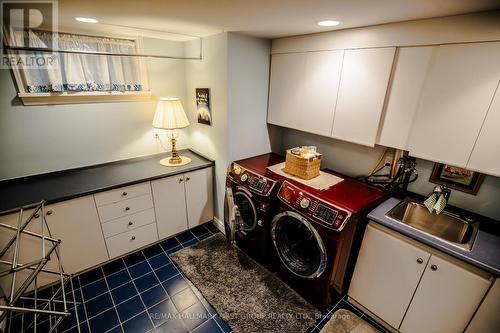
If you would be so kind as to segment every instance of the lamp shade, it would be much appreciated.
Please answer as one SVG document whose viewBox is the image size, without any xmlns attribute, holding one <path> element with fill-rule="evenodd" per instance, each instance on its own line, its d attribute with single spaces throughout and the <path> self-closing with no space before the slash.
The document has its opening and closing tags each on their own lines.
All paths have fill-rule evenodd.
<svg viewBox="0 0 500 333">
<path fill-rule="evenodd" d="M 158 102 L 152 125 L 156 128 L 161 129 L 177 129 L 186 127 L 190 125 L 179 98 L 160 98 Z"/>
</svg>

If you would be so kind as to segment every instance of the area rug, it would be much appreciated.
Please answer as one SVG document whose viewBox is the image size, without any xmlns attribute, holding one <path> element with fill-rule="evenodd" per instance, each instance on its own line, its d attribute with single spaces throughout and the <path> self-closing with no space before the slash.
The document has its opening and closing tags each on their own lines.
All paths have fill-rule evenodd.
<svg viewBox="0 0 500 333">
<path fill-rule="evenodd" d="M 379 331 L 371 326 L 371 325 L 350 311 L 343 309 L 339 309 L 334 313 L 329 321 L 323 328 L 319 333 L 379 333 Z"/>
<path fill-rule="evenodd" d="M 274 275 L 261 266 L 240 250 L 228 244 L 224 236 L 219 233 L 192 246 L 181 250 L 170 255 L 173 260 L 221 316 L 231 327 L 235 333 L 262 333 L 271 332 L 275 333 L 306 332 L 321 316 L 320 312 Z"/>
</svg>

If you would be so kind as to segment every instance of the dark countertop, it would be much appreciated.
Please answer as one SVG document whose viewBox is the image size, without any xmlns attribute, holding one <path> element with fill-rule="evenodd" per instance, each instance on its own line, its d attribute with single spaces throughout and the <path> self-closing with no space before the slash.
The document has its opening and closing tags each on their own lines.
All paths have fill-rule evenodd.
<svg viewBox="0 0 500 333">
<path fill-rule="evenodd" d="M 158 162 L 163 158 L 168 157 L 170 153 L 164 153 L 79 168 L 60 171 L 0 181 L 0 212 L 3 212 L 44 200 L 48 203 L 52 203 L 70 199 L 124 186 L 170 176 L 182 173 L 213 166 L 215 162 L 191 150 L 180 150 L 181 154 L 192 159 L 192 162 L 186 165 L 177 167 L 165 167 Z"/>
<path fill-rule="evenodd" d="M 368 216 L 369 219 L 391 229 L 431 247 L 441 251 L 447 254 L 464 261 L 498 276 L 500 276 L 500 236 L 485 230 L 480 227 L 476 240 L 471 251 L 462 250 L 452 245 L 421 232 L 402 223 L 396 222 L 385 215 L 402 200 L 394 197 L 385 201 L 372 211 Z"/>
</svg>

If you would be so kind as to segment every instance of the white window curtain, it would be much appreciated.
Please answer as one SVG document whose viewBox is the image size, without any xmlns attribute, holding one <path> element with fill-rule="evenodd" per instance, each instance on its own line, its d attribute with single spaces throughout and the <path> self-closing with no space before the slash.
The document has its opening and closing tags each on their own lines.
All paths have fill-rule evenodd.
<svg viewBox="0 0 500 333">
<path fill-rule="evenodd" d="M 146 85 L 142 81 L 140 66 L 140 61 L 139 57 L 64 53 L 56 53 L 56 60 L 49 65 L 39 68 L 29 68 L 21 70 L 26 92 L 81 92 L 104 91 L 142 91 L 146 89 Z M 37 32 L 36 35 L 30 34 L 29 38 L 32 46 L 45 44 L 51 45 L 51 38 L 56 38 L 57 49 L 62 50 L 94 52 L 104 52 L 130 54 L 137 54 L 136 43 L 130 40 L 109 38 L 94 37 L 62 33 L 53 34 L 48 32 Z M 22 38 L 23 32 L 15 34 L 17 42 Z"/>
</svg>

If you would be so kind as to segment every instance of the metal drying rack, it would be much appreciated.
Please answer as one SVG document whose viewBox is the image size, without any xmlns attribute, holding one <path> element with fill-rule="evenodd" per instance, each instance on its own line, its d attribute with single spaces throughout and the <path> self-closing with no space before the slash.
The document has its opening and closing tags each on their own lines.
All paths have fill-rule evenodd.
<svg viewBox="0 0 500 333">
<path fill-rule="evenodd" d="M 0 250 L 0 278 L 11 277 L 9 292 L 0 301 L 0 332 L 5 331 L 6 333 L 23 331 L 37 332 L 37 325 L 49 320 L 47 333 L 54 332 L 63 319 L 71 315 L 67 304 L 73 304 L 77 330 L 80 332 L 77 305 L 73 283 L 71 274 L 65 274 L 61 261 L 60 240 L 53 237 L 45 217 L 45 201 L 14 209 L 8 213 L 18 213 L 17 226 L 0 223 L 0 229 L 7 229 L 14 234 Z M 22 243 L 22 235 L 40 241 L 40 256 L 36 259 L 23 264 L 19 262 Z M 45 297 L 39 297 L 38 276 L 41 272 L 57 276 L 57 281 L 51 285 L 52 294 Z M 40 220 L 40 234 L 26 229 Z M 56 259 L 57 270 L 45 268 L 48 261 Z M 69 286 L 73 301 L 68 301 L 66 293 Z M 25 221 L 23 217 L 29 210 L 33 210 Z M 29 272 L 26 278 L 20 275 L 21 271 Z M 21 327 L 13 328 L 15 322 L 20 323 Z M 31 285 L 33 289 L 29 293 L 25 293 Z"/>
</svg>

